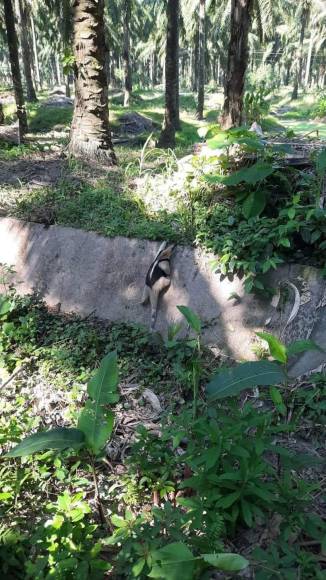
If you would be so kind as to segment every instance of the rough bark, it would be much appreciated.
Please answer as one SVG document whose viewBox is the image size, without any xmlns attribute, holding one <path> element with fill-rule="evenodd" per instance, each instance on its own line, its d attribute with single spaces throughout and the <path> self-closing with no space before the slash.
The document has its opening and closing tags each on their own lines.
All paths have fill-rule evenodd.
<svg viewBox="0 0 326 580">
<path fill-rule="evenodd" d="M 18 41 L 15 26 L 13 7 L 11 0 L 4 0 L 4 6 L 5 22 L 8 44 L 10 62 L 14 91 L 19 127 L 19 140 L 22 141 L 28 128 L 26 111 L 19 64 L 18 47 Z"/>
<path fill-rule="evenodd" d="M 5 117 L 4 119 L 3 105 L 0 101 L 0 125 L 3 125 L 4 123 Z"/>
<path fill-rule="evenodd" d="M 197 110 L 196 114 L 198 120 L 203 120 L 204 100 L 205 70 L 205 48 L 206 44 L 205 33 L 205 0 L 200 0 L 199 7 L 199 44 L 198 67 L 198 87 L 197 106 Z"/>
<path fill-rule="evenodd" d="M 26 5 L 25 0 L 15 0 L 16 13 L 18 24 L 19 36 L 21 47 L 21 53 L 26 83 L 27 102 L 36 102 L 37 100 L 32 74 L 32 57 L 30 48 L 28 28 L 29 30 L 29 17 Z"/>
<path fill-rule="evenodd" d="M 72 155 L 105 161 L 112 165 L 116 160 L 112 145 L 108 119 L 108 98 L 107 83 L 105 73 L 105 50 L 103 17 L 104 7 L 103 0 L 73 0 L 74 28 L 73 40 L 75 61 L 75 104 L 70 136 L 69 150 Z"/>
<path fill-rule="evenodd" d="M 226 129 L 235 126 L 240 126 L 242 122 L 243 101 L 244 89 L 245 75 L 248 63 L 248 36 L 251 20 L 250 14 L 253 0 L 232 0 L 231 7 L 231 31 L 228 52 L 228 57 L 227 70 L 224 94 L 224 104 L 221 122 L 221 126 Z"/>
<path fill-rule="evenodd" d="M 131 0 L 124 0 L 123 17 L 123 56 L 124 78 L 124 107 L 128 107 L 130 103 L 130 98 L 132 91 L 132 78 L 130 60 L 130 33 L 129 29 L 131 16 Z"/>
<path fill-rule="evenodd" d="M 301 25 L 299 43 L 297 54 L 296 62 L 295 77 L 292 95 L 292 100 L 296 100 L 298 97 L 298 90 L 301 83 L 302 76 L 303 62 L 303 44 L 305 32 L 309 17 L 309 9 L 308 7 L 303 10 L 301 20 Z"/>
<path fill-rule="evenodd" d="M 179 66 L 179 0 L 168 0 L 167 5 L 167 35 L 166 46 L 165 69 L 165 113 L 162 131 L 159 140 L 159 146 L 166 148 L 175 146 L 175 132 L 179 127 L 180 123 L 179 118 L 179 76 L 178 72 Z"/>
</svg>

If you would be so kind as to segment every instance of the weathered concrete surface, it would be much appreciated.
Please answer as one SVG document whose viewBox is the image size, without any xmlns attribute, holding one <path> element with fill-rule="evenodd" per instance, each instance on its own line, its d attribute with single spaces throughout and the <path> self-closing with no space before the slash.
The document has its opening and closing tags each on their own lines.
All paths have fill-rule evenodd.
<svg viewBox="0 0 326 580">
<path fill-rule="evenodd" d="M 109 239 L 93 233 L 67 227 L 53 226 L 46 228 L 40 224 L 27 223 L 9 218 L 1 218 L 0 223 L 0 262 L 13 265 L 16 272 L 14 279 L 19 292 L 25 293 L 35 289 L 41 293 L 49 306 L 54 306 L 61 302 L 61 311 L 87 315 L 91 313 L 102 319 L 140 323 L 150 325 L 150 309 L 139 304 L 147 269 L 160 243 L 119 237 Z M 271 331 L 280 334 L 294 303 L 290 296 L 282 311 L 275 311 L 269 302 L 244 293 L 241 281 L 235 277 L 233 281 L 223 280 L 212 271 L 210 264 L 212 257 L 190 247 L 177 247 L 173 261 L 173 274 L 171 287 L 162 298 L 159 309 L 156 328 L 164 334 L 170 324 L 183 319 L 176 305 L 189 305 L 203 320 L 205 341 L 237 359 L 255 359 L 251 346 L 258 341 L 254 331 L 263 329 L 266 319 L 272 315 Z M 271 283 L 275 285 L 281 280 L 290 280 L 299 287 L 303 297 L 297 318 L 285 329 L 284 338 L 288 341 L 309 336 L 313 338 L 315 332 L 321 346 L 326 349 L 325 308 L 326 303 L 325 284 L 314 269 L 293 265 L 280 268 L 271 278 Z M 315 353 L 313 361 L 302 357 L 295 373 L 305 372 L 325 362 L 325 354 Z M 232 292 L 238 293 L 240 300 L 229 299 Z"/>
</svg>

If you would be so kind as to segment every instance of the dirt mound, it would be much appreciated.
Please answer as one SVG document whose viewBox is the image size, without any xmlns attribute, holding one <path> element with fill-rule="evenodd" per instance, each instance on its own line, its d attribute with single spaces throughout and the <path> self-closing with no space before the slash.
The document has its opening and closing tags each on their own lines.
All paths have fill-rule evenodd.
<svg viewBox="0 0 326 580">
<path fill-rule="evenodd" d="M 130 112 L 122 115 L 119 120 L 120 125 L 119 127 L 120 133 L 127 133 L 136 135 L 142 133 L 146 131 L 151 131 L 154 129 L 154 125 L 153 121 L 149 118 L 142 115 L 136 112 Z"/>
<path fill-rule="evenodd" d="M 61 94 L 54 94 L 44 101 L 42 104 L 43 107 L 60 107 L 73 106 L 73 99 L 72 99 Z"/>
</svg>

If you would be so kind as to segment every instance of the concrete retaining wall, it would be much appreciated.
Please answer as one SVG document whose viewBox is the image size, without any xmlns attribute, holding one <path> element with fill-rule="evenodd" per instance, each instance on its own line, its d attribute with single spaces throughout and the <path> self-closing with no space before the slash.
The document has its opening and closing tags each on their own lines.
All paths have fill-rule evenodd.
<svg viewBox="0 0 326 580">
<path fill-rule="evenodd" d="M 67 227 L 53 226 L 47 228 L 40 224 L 28 223 L 9 218 L 0 218 L 0 262 L 13 265 L 16 272 L 14 280 L 19 292 L 26 293 L 34 289 L 40 292 L 49 306 L 61 305 L 61 311 L 87 315 L 91 313 L 102 319 L 139 323 L 150 325 L 150 309 L 139 304 L 148 267 L 161 243 L 118 237 L 110 239 L 93 233 Z M 226 279 L 221 281 L 219 275 L 213 273 L 210 263 L 212 257 L 190 247 L 178 247 L 173 258 L 173 274 L 171 287 L 161 300 L 156 327 L 158 331 L 165 333 L 170 324 L 183 319 L 176 307 L 181 304 L 190 306 L 201 318 L 205 327 L 204 340 L 237 359 L 254 359 L 252 347 L 256 341 L 255 331 L 263 328 L 266 319 L 275 313 L 269 302 L 244 293 L 241 281 L 235 277 L 233 281 Z M 283 267 L 272 275 L 271 283 L 275 285 L 281 280 L 290 280 L 308 291 L 310 297 L 300 308 L 299 314 L 293 324 L 293 337 L 304 337 L 306 329 L 312 337 L 315 331 L 326 349 L 325 283 L 314 269 L 293 265 Z M 324 361 L 326 356 L 320 354 L 312 362 L 308 361 L 295 370 L 296 374 Z M 241 300 L 229 299 L 232 292 L 236 292 Z M 280 314 L 274 328 L 281 327 L 282 322 Z M 292 309 L 289 302 L 287 309 Z"/>
</svg>

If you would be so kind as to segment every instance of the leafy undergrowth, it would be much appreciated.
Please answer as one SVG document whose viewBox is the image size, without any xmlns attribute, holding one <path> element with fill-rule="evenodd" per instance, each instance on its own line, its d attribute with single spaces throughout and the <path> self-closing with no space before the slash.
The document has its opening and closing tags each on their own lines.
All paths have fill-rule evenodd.
<svg viewBox="0 0 326 580">
<path fill-rule="evenodd" d="M 2 412 L 0 420 L 0 440 L 3 453 L 32 433 L 52 430 L 52 444 L 47 435 L 34 436 L 12 451 L 11 458 L 2 455 L 0 469 L 0 569 L 4 578 L 63 579 L 86 578 L 181 578 L 185 580 L 212 578 L 218 569 L 227 578 L 244 569 L 247 576 L 259 579 L 324 578 L 326 528 L 323 519 L 323 432 L 325 424 L 325 376 L 320 374 L 291 384 L 286 380 L 286 360 L 293 353 L 314 345 L 302 342 L 287 349 L 267 334 L 272 355 L 278 362 L 262 361 L 219 369 L 219 362 L 200 344 L 201 320 L 186 307 L 179 307 L 192 330 L 186 339 L 178 339 L 178 328 L 171 328 L 167 341 L 136 326 L 112 325 L 49 313 L 37 296 L 19 297 L 11 290 L 0 302 L 0 338 L 2 365 L 11 374 L 9 384 L 2 370 Z M 72 449 L 62 449 L 62 437 L 70 433 Z M 117 393 L 116 355 L 103 356 L 115 350 L 119 368 L 119 389 Z M 258 396 L 248 388 L 264 384 Z"/>
</svg>

